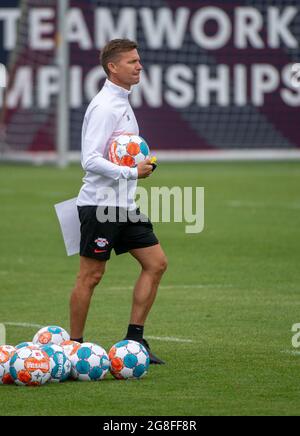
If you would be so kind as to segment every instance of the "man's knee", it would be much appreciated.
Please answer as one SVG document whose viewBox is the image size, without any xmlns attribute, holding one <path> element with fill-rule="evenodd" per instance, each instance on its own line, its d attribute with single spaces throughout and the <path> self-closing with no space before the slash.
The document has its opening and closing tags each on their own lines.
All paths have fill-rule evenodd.
<svg viewBox="0 0 300 436">
<path fill-rule="evenodd" d="M 168 261 L 166 257 L 167 256 L 161 256 L 160 258 L 153 260 L 149 266 L 146 268 L 149 270 L 153 273 L 160 276 L 164 274 L 167 269 L 168 265 Z"/>
<path fill-rule="evenodd" d="M 163 256 L 161 260 L 160 261 L 159 265 L 159 269 L 162 274 L 165 273 L 168 267 L 168 260 L 166 256 Z"/>
<path fill-rule="evenodd" d="M 99 284 L 104 274 L 104 271 L 95 271 L 97 272 L 93 272 L 88 280 L 89 280 L 90 286 L 94 288 L 95 287 Z"/>
<path fill-rule="evenodd" d="M 104 270 L 93 270 L 95 271 L 90 271 L 80 272 L 78 276 L 78 281 L 82 287 L 89 291 L 93 291 L 95 287 L 99 284 L 104 274 Z"/>
</svg>

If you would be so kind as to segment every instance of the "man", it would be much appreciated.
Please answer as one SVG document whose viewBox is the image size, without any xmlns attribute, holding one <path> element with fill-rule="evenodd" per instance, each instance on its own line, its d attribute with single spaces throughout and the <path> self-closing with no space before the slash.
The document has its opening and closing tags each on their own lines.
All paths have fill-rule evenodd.
<svg viewBox="0 0 300 436">
<path fill-rule="evenodd" d="M 77 203 L 81 225 L 80 268 L 75 287 L 71 295 L 70 305 L 71 321 L 71 339 L 83 342 L 83 333 L 93 291 L 103 276 L 106 264 L 113 248 L 117 254 L 128 252 L 141 264 L 141 272 L 134 288 L 131 315 L 126 338 L 138 341 L 146 347 L 150 355 L 150 362 L 154 364 L 165 363 L 151 352 L 149 345 L 143 336 L 145 322 L 155 299 L 161 278 L 167 267 L 167 259 L 154 233 L 151 222 L 120 222 L 120 210 L 131 211 L 136 209 L 134 198 L 137 179 L 149 177 L 154 169 L 149 158 L 134 168 L 118 166 L 108 160 L 108 147 L 118 135 L 125 133 L 139 134 L 138 124 L 128 99 L 132 85 L 139 84 L 142 68 L 136 42 L 119 39 L 109 42 L 102 51 L 100 61 L 108 77 L 102 89 L 91 102 L 85 115 L 82 132 L 82 165 L 86 173 L 83 186 L 79 194 Z M 117 222 L 99 222 L 96 215 L 99 208 L 115 207 Z M 111 188 L 115 194 L 113 200 L 103 199 L 100 190 L 104 188 Z M 127 182 L 127 195 L 125 201 L 119 190 L 119 184 L 122 180 Z"/>
</svg>

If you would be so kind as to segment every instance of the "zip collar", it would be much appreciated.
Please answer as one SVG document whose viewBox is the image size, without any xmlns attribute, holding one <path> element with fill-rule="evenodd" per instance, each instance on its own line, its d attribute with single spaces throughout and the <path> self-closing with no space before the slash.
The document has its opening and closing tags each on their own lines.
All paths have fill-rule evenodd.
<svg viewBox="0 0 300 436">
<path fill-rule="evenodd" d="M 129 91 L 126 89 L 115 84 L 108 79 L 106 79 L 104 86 L 109 89 L 110 92 L 112 92 L 119 97 L 128 99 L 129 95 L 131 94 L 131 90 Z"/>
</svg>

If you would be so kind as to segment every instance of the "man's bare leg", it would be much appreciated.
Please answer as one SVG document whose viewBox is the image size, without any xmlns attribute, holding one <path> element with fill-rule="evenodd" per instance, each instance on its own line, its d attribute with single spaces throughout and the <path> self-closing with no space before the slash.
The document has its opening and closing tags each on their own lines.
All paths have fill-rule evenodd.
<svg viewBox="0 0 300 436">
<path fill-rule="evenodd" d="M 101 280 L 105 270 L 106 261 L 101 261 L 94 259 L 80 256 L 80 268 L 75 287 L 72 292 L 70 300 L 70 314 L 71 338 L 82 338 L 90 304 L 91 299 L 95 288 Z"/>
<path fill-rule="evenodd" d="M 142 267 L 142 270 L 134 288 L 133 297 L 132 308 L 129 327 L 126 337 L 130 339 L 137 340 L 143 344 L 148 350 L 150 357 L 150 363 L 155 364 L 161 364 L 165 363 L 151 352 L 149 345 L 143 338 L 144 326 L 148 315 L 152 307 L 156 297 L 159 284 L 162 277 L 167 267 L 167 259 L 160 245 L 155 245 L 155 246 L 139 249 L 130 250 L 130 254 L 138 260 Z"/>
<path fill-rule="evenodd" d="M 152 307 L 156 297 L 159 284 L 163 275 L 167 268 L 167 259 L 160 245 L 160 244 L 144 248 L 131 250 L 130 253 L 138 260 L 142 267 L 142 270 L 134 288 L 132 309 L 130 321 L 131 324 L 144 325 L 148 315 Z"/>
</svg>

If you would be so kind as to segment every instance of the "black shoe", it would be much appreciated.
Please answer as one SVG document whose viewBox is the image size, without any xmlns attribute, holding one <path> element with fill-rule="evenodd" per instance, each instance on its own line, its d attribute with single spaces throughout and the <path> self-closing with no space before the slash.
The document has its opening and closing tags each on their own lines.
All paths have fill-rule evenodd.
<svg viewBox="0 0 300 436">
<path fill-rule="evenodd" d="M 142 339 L 138 341 L 140 343 L 145 347 L 149 354 L 150 360 L 150 364 L 165 364 L 165 362 L 159 358 L 154 354 L 151 351 L 149 344 L 145 339 Z"/>
<path fill-rule="evenodd" d="M 133 340 L 140 343 L 141 344 L 145 347 L 149 354 L 150 360 L 150 364 L 165 364 L 165 362 L 156 356 L 152 353 L 148 342 L 144 339 L 134 339 L 126 337 L 124 340 Z"/>
</svg>

